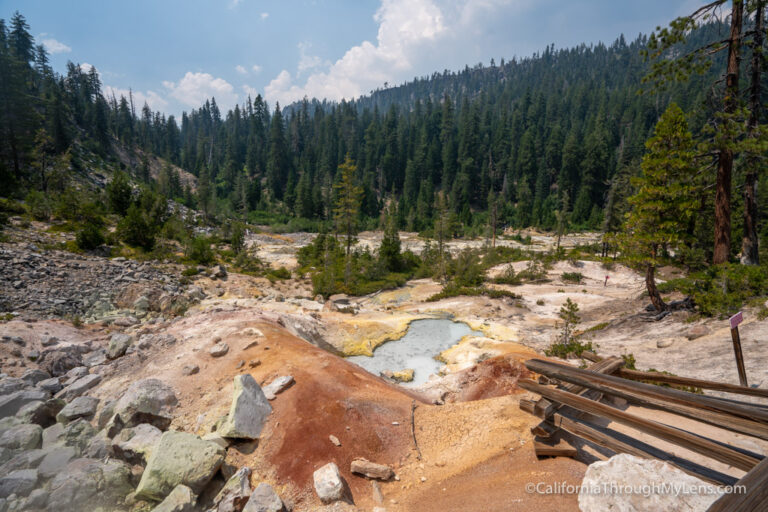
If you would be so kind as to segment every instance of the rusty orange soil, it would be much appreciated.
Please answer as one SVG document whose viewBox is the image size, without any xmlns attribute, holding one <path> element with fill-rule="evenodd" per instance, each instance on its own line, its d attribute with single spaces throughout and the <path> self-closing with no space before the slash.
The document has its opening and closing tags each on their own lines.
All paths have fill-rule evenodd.
<svg viewBox="0 0 768 512">
<path fill-rule="evenodd" d="M 99 393 L 107 396 L 136 378 L 159 377 L 174 386 L 180 402 L 172 428 L 205 435 L 230 407 L 233 376 L 248 372 L 262 385 L 281 375 L 292 375 L 296 382 L 271 401 L 273 410 L 258 442 L 230 445 L 226 462 L 234 467 L 247 465 L 253 469 L 252 484 L 268 481 L 293 510 L 371 510 L 378 505 L 392 511 L 578 510 L 575 496 L 539 496 L 524 492 L 527 481 L 566 481 L 579 485 L 586 466 L 570 459 L 535 460 L 529 429 L 537 420 L 519 410 L 516 379 L 529 374 L 513 356 L 496 357 L 461 373 L 463 391 L 453 395 L 444 406 L 428 404 L 423 397 L 370 374 L 355 365 L 299 339 L 251 308 L 233 311 L 208 310 L 180 319 L 159 331 L 173 334 L 180 341 L 144 361 L 127 359 L 102 385 Z M 329 462 L 336 462 L 350 489 L 351 503 L 324 507 L 317 498 L 312 485 L 312 472 Z M 370 480 L 350 474 L 350 462 L 359 456 L 392 466 L 399 479 L 379 484 L 384 500 L 377 500 Z M 225 356 L 213 359 L 207 351 L 219 337 L 231 348 Z M 200 366 L 199 374 L 183 376 L 182 367 L 193 364 Z M 333 434 L 342 444 L 336 447 L 328 437 Z M 411 428 L 412 405 L 415 430 Z"/>
</svg>

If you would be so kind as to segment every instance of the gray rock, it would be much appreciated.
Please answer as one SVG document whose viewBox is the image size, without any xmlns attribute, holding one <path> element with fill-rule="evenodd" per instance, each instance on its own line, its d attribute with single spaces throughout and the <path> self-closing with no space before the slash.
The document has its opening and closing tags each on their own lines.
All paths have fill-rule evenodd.
<svg viewBox="0 0 768 512">
<path fill-rule="evenodd" d="M 345 486 L 339 471 L 338 467 L 335 463 L 331 462 L 316 470 L 313 474 L 314 487 L 318 496 L 323 503 L 329 503 L 343 499 L 345 492 Z"/>
<path fill-rule="evenodd" d="M 37 449 L 33 450 L 28 450 L 20 453 L 4 463 L 0 467 L 0 476 L 4 476 L 14 471 L 24 469 L 33 469 L 37 467 L 45 456 L 47 452 L 41 449 Z"/>
<path fill-rule="evenodd" d="M 386 481 L 393 477 L 394 475 L 392 468 L 386 465 L 375 463 L 363 458 L 358 458 L 352 461 L 350 469 L 352 473 L 363 475 L 369 478 L 382 480 Z"/>
<path fill-rule="evenodd" d="M 54 446 L 44 450 L 45 454 L 37 469 L 40 477 L 46 479 L 55 477 L 61 471 L 74 459 L 79 455 L 75 447 L 67 446 Z"/>
<path fill-rule="evenodd" d="M 194 375 L 195 374 L 199 373 L 199 366 L 197 365 L 185 365 L 182 370 L 182 374 L 186 376 Z"/>
<path fill-rule="evenodd" d="M 10 428 L 4 431 L 0 437 L 0 447 L 6 448 L 10 450 L 32 450 L 40 447 L 42 438 L 43 429 L 39 425 L 31 424 L 22 424 Z"/>
<path fill-rule="evenodd" d="M 60 411 L 56 417 L 56 420 L 64 424 L 79 418 L 84 418 L 88 419 L 92 418 L 95 413 L 100 400 L 98 398 L 86 396 L 79 396 L 69 403 Z"/>
<path fill-rule="evenodd" d="M 110 359 L 115 359 L 124 355 L 133 342 L 133 336 L 121 333 L 117 333 L 112 335 L 107 351 L 107 357 Z"/>
<path fill-rule="evenodd" d="M 0 395 L 6 395 L 25 389 L 30 385 L 27 382 L 19 378 L 7 377 L 0 380 Z"/>
<path fill-rule="evenodd" d="M 34 386 L 40 382 L 45 380 L 51 378 L 51 375 L 46 372 L 42 370 L 36 369 L 28 369 L 22 375 L 21 379 L 29 385 Z"/>
<path fill-rule="evenodd" d="M 264 395 L 266 396 L 268 400 L 274 400 L 277 394 L 281 392 L 292 384 L 294 380 L 292 376 L 280 376 L 275 378 L 272 382 L 263 388 Z"/>
<path fill-rule="evenodd" d="M 83 419 L 78 419 L 65 425 L 58 423 L 47 428 L 43 432 L 43 442 L 42 444 L 44 449 L 53 446 L 70 446 L 76 448 L 80 454 L 85 450 L 96 433 L 92 425 Z"/>
<path fill-rule="evenodd" d="M 100 383 L 102 379 L 101 375 L 95 374 L 90 374 L 76 380 L 60 391 L 56 396 L 64 399 L 68 401 L 80 396 Z"/>
<path fill-rule="evenodd" d="M 46 401 L 50 396 L 47 392 L 40 390 L 22 390 L 0 397 L 0 418 L 8 417 L 17 414 L 22 407 L 32 402 L 39 401 Z"/>
<path fill-rule="evenodd" d="M 134 309 L 140 312 L 148 312 L 150 305 L 149 299 L 145 296 L 141 296 L 133 302 L 133 309 Z"/>
<path fill-rule="evenodd" d="M 53 376 L 58 376 L 63 375 L 72 369 L 77 367 L 82 366 L 82 357 L 80 351 L 76 349 L 56 349 L 48 352 L 44 352 L 41 358 L 40 363 L 41 367 Z"/>
<path fill-rule="evenodd" d="M 49 491 L 48 512 L 58 512 L 62 510 L 75 510 L 80 511 L 97 509 L 99 505 L 106 505 L 111 509 L 132 491 L 130 468 L 124 462 L 112 460 L 104 463 L 98 460 L 81 458 L 71 461 L 51 482 Z"/>
<path fill-rule="evenodd" d="M 62 389 L 62 385 L 58 377 L 51 377 L 53 378 L 43 380 L 37 383 L 37 387 L 41 389 L 50 393 L 56 393 Z"/>
<path fill-rule="evenodd" d="M 14 493 L 17 496 L 27 496 L 36 486 L 38 479 L 37 469 L 25 469 L 14 471 L 4 477 L 0 478 L 0 498 L 7 498 Z"/>
<path fill-rule="evenodd" d="M 284 505 L 281 499 L 269 484 L 262 482 L 254 489 L 242 512 L 280 512 L 284 510 Z"/>
<path fill-rule="evenodd" d="M 674 340 L 670 338 L 666 338 L 657 341 L 657 347 L 660 348 L 666 348 L 672 345 L 674 341 Z"/>
<path fill-rule="evenodd" d="M 710 334 L 710 329 L 705 326 L 701 324 L 691 327 L 684 336 L 689 340 L 693 340 Z"/>
<path fill-rule="evenodd" d="M 147 424 L 140 424 L 135 427 L 122 430 L 112 441 L 112 449 L 116 457 L 133 464 L 143 464 L 148 461 L 154 448 L 162 436 L 162 431 L 154 426 Z"/>
<path fill-rule="evenodd" d="M 29 495 L 29 496 L 25 502 L 25 509 L 30 510 L 43 510 L 46 506 L 48 500 L 49 494 L 47 490 L 41 489 L 34 489 Z"/>
<path fill-rule="evenodd" d="M 213 502 L 216 512 L 237 512 L 242 511 L 251 494 L 250 479 L 251 470 L 247 467 L 242 467 L 229 479 L 219 493 L 215 497 Z"/>
<path fill-rule="evenodd" d="M 199 494 L 219 469 L 223 463 L 225 452 L 221 447 L 214 443 L 203 440 L 192 434 L 171 431 L 164 433 L 153 451 L 136 491 L 137 498 L 159 501 L 165 498 L 177 485 L 182 484 L 188 486 L 194 494 Z"/>
<path fill-rule="evenodd" d="M 87 445 L 82 453 L 83 456 L 87 458 L 98 459 L 103 459 L 106 457 L 111 455 L 111 440 L 106 436 L 106 431 L 102 430 L 95 435 L 89 440 Z"/>
<path fill-rule="evenodd" d="M 122 428 L 136 426 L 143 423 L 147 423 L 163 430 L 169 427 L 172 419 L 171 412 L 178 402 L 175 394 L 172 388 L 158 379 L 145 379 L 136 382 L 130 386 L 123 396 L 115 404 L 112 425 L 108 427 L 110 437 L 114 437 Z"/>
<path fill-rule="evenodd" d="M 196 497 L 190 488 L 184 485 L 177 485 L 163 501 L 152 510 L 152 512 L 194 512 L 196 509 L 195 505 Z"/>
<path fill-rule="evenodd" d="M 233 386 L 233 401 L 228 415 L 222 426 L 217 432 L 224 437 L 247 439 L 257 439 L 272 409 L 260 387 L 251 375 L 247 374 L 235 376 Z"/>
<path fill-rule="evenodd" d="M 129 327 L 135 325 L 139 323 L 139 321 L 136 317 L 132 316 L 128 316 L 124 317 L 119 317 L 114 320 L 113 324 L 117 326 L 124 327 Z"/>
<path fill-rule="evenodd" d="M 59 339 L 57 337 L 53 336 L 43 336 L 41 339 L 41 345 L 44 347 L 48 347 L 56 345 L 59 343 Z"/>
<path fill-rule="evenodd" d="M 32 402 L 22 407 L 16 415 L 19 419 L 26 423 L 33 423 L 45 428 L 56 422 L 56 416 L 62 409 L 65 405 L 64 400 L 54 398 L 43 401 L 38 401 Z"/>
<path fill-rule="evenodd" d="M 627 454 L 620 454 L 612 457 L 606 461 L 595 462 L 588 467 L 582 483 L 582 489 L 596 488 L 605 489 L 614 487 L 618 489 L 631 488 L 649 488 L 662 482 L 667 485 L 690 489 L 697 488 L 702 489 L 709 487 L 711 492 L 675 493 L 622 493 L 605 492 L 601 493 L 579 493 L 578 500 L 580 510 L 593 512 L 644 511 L 676 511 L 683 512 L 706 511 L 712 503 L 720 497 L 722 491 L 718 491 L 715 487 L 660 460 L 643 459 Z"/>
<path fill-rule="evenodd" d="M 86 367 L 91 368 L 97 366 L 106 364 L 109 360 L 106 349 L 99 349 L 94 351 L 89 354 L 83 359 L 83 363 Z"/>
<path fill-rule="evenodd" d="M 224 266 L 222 265 L 215 265 L 211 270 L 210 274 L 212 278 L 219 279 L 223 279 L 227 277 L 227 272 Z"/>
<path fill-rule="evenodd" d="M 78 366 L 70 370 L 64 375 L 62 380 L 63 384 L 68 385 L 82 377 L 86 376 L 90 373 L 89 368 L 85 366 Z"/>
<path fill-rule="evenodd" d="M 214 345 L 210 350 L 209 348 L 209 354 L 213 357 L 221 357 L 228 353 L 229 347 L 225 342 L 219 342 Z"/>
</svg>

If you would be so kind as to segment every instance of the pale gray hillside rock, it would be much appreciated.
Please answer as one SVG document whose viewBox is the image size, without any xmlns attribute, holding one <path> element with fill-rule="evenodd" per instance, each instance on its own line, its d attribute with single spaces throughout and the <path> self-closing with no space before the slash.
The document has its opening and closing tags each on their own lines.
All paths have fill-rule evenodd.
<svg viewBox="0 0 768 512">
<path fill-rule="evenodd" d="M 251 495 L 250 479 L 251 471 L 249 467 L 241 467 L 234 475 L 229 478 L 224 486 L 216 496 L 213 501 L 214 509 L 218 512 L 238 512 L 242 510 Z"/>
<path fill-rule="evenodd" d="M 32 402 L 24 406 L 17 412 L 16 417 L 25 423 L 33 423 L 45 428 L 56 422 L 56 416 L 64 407 L 67 403 L 60 399 L 53 398 L 43 401 L 38 401 Z"/>
<path fill-rule="evenodd" d="M 681 486 L 685 486 L 690 489 L 708 487 L 711 492 L 701 493 L 643 493 L 581 492 L 578 498 L 579 506 L 582 511 L 597 512 L 639 512 L 650 511 L 705 512 L 714 501 L 720 497 L 715 487 L 660 460 L 644 459 L 626 454 L 618 454 L 605 461 L 595 462 L 588 467 L 582 482 L 582 490 L 594 489 L 598 490 L 616 488 L 642 488 L 646 486 L 650 489 L 661 484 Z"/>
<path fill-rule="evenodd" d="M 134 338 L 130 335 L 122 333 L 115 333 L 111 337 L 107 351 L 107 357 L 110 359 L 115 359 L 124 355 L 133 342 Z"/>
<path fill-rule="evenodd" d="M 14 494 L 17 496 L 26 496 L 36 487 L 38 480 L 38 474 L 36 469 L 24 469 L 14 471 L 0 479 L 0 498 L 7 498 Z"/>
<path fill-rule="evenodd" d="M 350 467 L 350 471 L 353 473 L 362 475 L 373 479 L 384 480 L 384 481 L 388 480 L 394 476 L 394 471 L 387 465 L 375 463 L 363 458 L 358 458 L 353 460 Z"/>
<path fill-rule="evenodd" d="M 162 431 L 150 424 L 140 424 L 135 427 L 123 429 L 112 441 L 111 446 L 115 456 L 130 463 L 137 464 L 143 464 L 148 461 L 154 448 L 159 441 L 162 435 Z"/>
<path fill-rule="evenodd" d="M 285 510 L 284 505 L 279 496 L 269 484 L 262 482 L 253 490 L 248 501 L 241 512 L 280 512 Z"/>
<path fill-rule="evenodd" d="M 219 342 L 209 349 L 209 353 L 213 358 L 221 357 L 228 353 L 229 347 L 225 342 Z"/>
<path fill-rule="evenodd" d="M 34 386 L 41 382 L 52 377 L 49 373 L 39 369 L 28 369 L 22 374 L 21 379 L 30 386 Z"/>
<path fill-rule="evenodd" d="M 15 451 L 28 450 L 32 450 L 40 447 L 42 440 L 42 434 L 43 430 L 41 426 L 34 424 L 20 424 L 4 431 L 0 437 L 0 447 Z"/>
<path fill-rule="evenodd" d="M 136 497 L 154 501 L 163 500 L 177 485 L 182 484 L 188 486 L 195 494 L 199 494 L 220 468 L 224 460 L 225 450 L 215 443 L 203 440 L 192 434 L 181 432 L 170 431 L 164 433 L 153 450 L 136 491 Z"/>
<path fill-rule="evenodd" d="M 44 401 L 50 398 L 50 394 L 42 390 L 20 390 L 0 397 L 0 419 L 12 416 L 18 413 L 21 408 L 30 403 L 38 401 Z"/>
<path fill-rule="evenodd" d="M 79 396 L 70 402 L 57 414 L 56 419 L 58 422 L 65 423 L 81 418 L 89 419 L 93 417 L 100 401 L 98 398 L 87 396 Z"/>
<path fill-rule="evenodd" d="M 145 423 L 155 426 L 161 430 L 165 430 L 169 427 L 172 420 L 171 411 L 178 404 L 178 400 L 172 388 L 160 380 L 151 378 L 141 380 L 132 384 L 114 406 L 114 415 L 108 428 L 110 437 L 114 436 L 123 428 L 132 427 Z"/>
<path fill-rule="evenodd" d="M 104 463 L 100 460 L 82 458 L 71 461 L 50 483 L 48 505 L 47 510 L 51 512 L 96 510 L 100 506 L 114 507 L 119 503 L 133 490 L 130 467 L 122 461 L 110 460 Z"/>
<path fill-rule="evenodd" d="M 53 378 L 43 380 L 37 383 L 37 387 L 41 389 L 50 393 L 56 393 L 61 390 L 63 387 L 58 377 L 51 377 Z"/>
<path fill-rule="evenodd" d="M 179 484 L 171 492 L 160 504 L 153 508 L 151 512 L 194 512 L 198 509 L 195 505 L 196 501 L 196 496 L 189 487 Z"/>
<path fill-rule="evenodd" d="M 345 491 L 345 486 L 339 471 L 338 467 L 335 463 L 331 462 L 314 471 L 313 476 L 314 487 L 318 496 L 323 503 L 329 503 L 343 499 Z"/>
<path fill-rule="evenodd" d="M 58 398 L 62 398 L 65 400 L 70 401 L 79 396 L 80 396 L 100 383 L 102 379 L 102 376 L 97 374 L 90 374 L 76 380 L 61 390 L 56 396 Z"/>
<path fill-rule="evenodd" d="M 280 376 L 276 378 L 263 388 L 264 395 L 266 396 L 268 400 L 274 400 L 278 394 L 284 390 L 288 387 L 294 382 L 294 378 L 289 375 L 287 376 Z"/>
<path fill-rule="evenodd" d="M 261 388 L 252 376 L 248 374 L 235 376 L 233 384 L 233 398 L 231 408 L 222 426 L 216 432 L 226 438 L 257 439 L 272 409 Z"/>
<path fill-rule="evenodd" d="M 69 446 L 55 446 L 44 449 L 45 455 L 37 468 L 40 477 L 46 479 L 55 477 L 61 471 L 73 460 L 78 457 L 78 452 L 76 448 Z"/>
</svg>

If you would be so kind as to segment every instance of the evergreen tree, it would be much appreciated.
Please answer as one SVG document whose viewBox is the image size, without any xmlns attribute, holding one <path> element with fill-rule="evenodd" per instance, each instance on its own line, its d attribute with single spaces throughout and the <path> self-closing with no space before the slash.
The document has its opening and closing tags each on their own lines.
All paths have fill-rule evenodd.
<svg viewBox="0 0 768 512">
<path fill-rule="evenodd" d="M 336 224 L 337 234 L 342 234 L 345 238 L 345 254 L 346 258 L 345 277 L 345 283 L 348 283 L 351 276 L 351 247 L 354 242 L 354 238 L 357 233 L 358 219 L 363 191 L 357 181 L 357 167 L 351 159 L 348 154 L 343 163 L 339 165 L 338 172 L 339 178 L 334 187 L 336 194 L 336 199 L 334 211 L 334 219 Z"/>
</svg>

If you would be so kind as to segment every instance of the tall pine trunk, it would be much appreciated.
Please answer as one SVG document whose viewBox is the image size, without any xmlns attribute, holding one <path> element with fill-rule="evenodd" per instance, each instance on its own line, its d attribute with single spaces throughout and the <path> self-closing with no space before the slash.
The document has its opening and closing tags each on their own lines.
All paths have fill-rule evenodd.
<svg viewBox="0 0 768 512">
<path fill-rule="evenodd" d="M 667 307 L 662 298 L 655 283 L 655 264 L 648 264 L 646 268 L 645 279 L 647 291 L 651 301 L 656 310 L 660 312 L 666 311 Z"/>
<path fill-rule="evenodd" d="M 733 161 L 734 157 L 732 149 L 720 148 L 716 181 L 715 210 L 715 235 L 713 263 L 718 264 L 727 262 L 730 255 L 731 233 L 731 196 Z M 730 38 L 728 48 L 728 54 L 726 78 L 726 86 L 724 98 L 724 111 L 726 115 L 734 113 L 736 109 L 738 93 L 740 49 L 743 7 L 743 0 L 734 0 L 732 6 Z"/>
<path fill-rule="evenodd" d="M 757 204 L 758 170 L 760 163 L 756 155 L 750 155 L 747 165 L 748 169 L 745 177 L 744 200 L 744 229 L 742 243 L 742 252 L 741 263 L 747 265 L 759 265 L 759 247 L 757 229 L 757 221 L 758 211 Z M 757 0 L 755 16 L 755 33 L 752 46 L 751 67 L 750 117 L 748 127 L 749 136 L 755 136 L 760 119 L 761 100 L 761 70 L 763 35 L 763 20 L 764 0 Z"/>
</svg>

